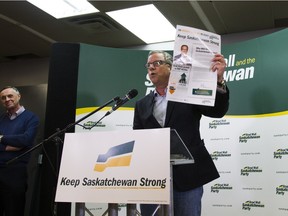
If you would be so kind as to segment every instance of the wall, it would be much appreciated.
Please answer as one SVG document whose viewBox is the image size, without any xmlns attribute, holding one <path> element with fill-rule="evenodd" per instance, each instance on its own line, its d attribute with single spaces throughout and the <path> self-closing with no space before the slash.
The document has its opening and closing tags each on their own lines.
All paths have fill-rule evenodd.
<svg viewBox="0 0 288 216">
<path fill-rule="evenodd" d="M 48 80 L 49 58 L 40 58 L 38 59 L 27 59 L 17 60 L 6 62 L 0 63 L 0 86 L 12 85 L 15 86 L 23 86 L 32 85 L 47 84 Z"/>
</svg>

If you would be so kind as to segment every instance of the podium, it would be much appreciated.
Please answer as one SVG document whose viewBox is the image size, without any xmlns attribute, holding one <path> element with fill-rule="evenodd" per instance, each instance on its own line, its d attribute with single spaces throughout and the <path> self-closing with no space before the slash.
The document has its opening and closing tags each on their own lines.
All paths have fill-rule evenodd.
<svg viewBox="0 0 288 216">
<path fill-rule="evenodd" d="M 181 165 L 186 164 L 190 164 L 194 163 L 194 159 L 192 155 L 188 149 L 186 145 L 178 133 L 175 129 L 171 129 L 170 132 L 170 183 L 171 181 L 170 188 L 170 205 L 159 205 L 153 214 L 153 216 L 174 216 L 173 203 L 173 166 Z"/>
<path fill-rule="evenodd" d="M 169 200 L 170 198 L 170 205 L 158 204 L 154 212 L 151 216 L 174 216 L 173 207 L 173 166 L 195 163 L 193 157 L 189 151 L 187 147 L 178 133 L 175 129 L 170 129 L 170 189 L 169 188 L 170 195 Z M 108 215 L 109 216 L 118 216 L 118 203 L 109 203 L 107 209 L 102 216 Z M 141 215 L 137 210 L 135 202 L 134 204 L 127 204 L 127 211 L 126 216 L 134 216 Z M 76 203 L 75 214 L 77 216 L 84 216 L 86 210 L 85 203 Z M 169 129 L 166 134 L 169 134 Z M 159 149 L 158 152 L 162 150 Z M 166 140 L 169 142 L 169 139 Z M 88 213 L 90 216 L 89 212 Z"/>
<path fill-rule="evenodd" d="M 190 164 L 194 163 L 194 159 L 192 155 L 188 149 L 186 145 L 178 133 L 175 129 L 171 129 L 170 132 L 170 164 L 173 165 Z"/>
</svg>

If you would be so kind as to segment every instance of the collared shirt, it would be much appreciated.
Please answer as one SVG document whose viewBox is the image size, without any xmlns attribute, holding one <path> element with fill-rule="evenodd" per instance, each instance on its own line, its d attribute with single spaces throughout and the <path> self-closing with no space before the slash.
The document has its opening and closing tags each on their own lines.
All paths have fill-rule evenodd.
<svg viewBox="0 0 288 216">
<path fill-rule="evenodd" d="M 167 104 L 168 102 L 166 98 L 166 92 L 165 90 L 165 95 L 162 96 L 158 94 L 156 90 L 154 90 L 154 101 L 153 114 L 156 119 L 161 126 L 164 127 L 166 115 Z"/>
<path fill-rule="evenodd" d="M 22 105 L 16 112 L 17 113 L 10 114 L 8 113 L 10 120 L 12 120 L 16 118 L 18 116 L 25 111 L 25 109 Z"/>
<path fill-rule="evenodd" d="M 156 90 L 154 90 L 154 99 L 153 114 L 156 119 L 161 126 L 164 127 L 165 124 L 166 114 L 167 107 L 168 101 L 166 98 L 167 88 L 165 91 L 165 95 L 162 96 L 158 94 Z M 218 91 L 223 94 L 227 92 L 226 90 L 226 86 L 222 87 L 217 87 L 217 91 Z"/>
</svg>

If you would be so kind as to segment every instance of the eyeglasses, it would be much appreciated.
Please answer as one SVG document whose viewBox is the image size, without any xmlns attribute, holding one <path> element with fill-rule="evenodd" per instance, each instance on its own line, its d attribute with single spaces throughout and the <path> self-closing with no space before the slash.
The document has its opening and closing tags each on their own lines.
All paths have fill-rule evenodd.
<svg viewBox="0 0 288 216">
<path fill-rule="evenodd" d="M 146 63 L 145 66 L 147 69 L 152 65 L 154 66 L 152 67 L 160 67 L 158 66 L 165 64 L 169 64 L 165 61 L 161 60 L 157 60 L 155 61 L 150 63 Z"/>
</svg>

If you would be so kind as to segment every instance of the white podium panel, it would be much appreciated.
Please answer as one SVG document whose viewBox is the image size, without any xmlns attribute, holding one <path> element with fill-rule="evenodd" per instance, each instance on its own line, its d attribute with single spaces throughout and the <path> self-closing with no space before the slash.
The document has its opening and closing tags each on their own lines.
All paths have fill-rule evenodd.
<svg viewBox="0 0 288 216">
<path fill-rule="evenodd" d="M 86 202 L 95 203 L 146 203 L 169 204 L 170 200 L 170 128 L 165 128 L 161 129 L 99 132 L 79 133 L 66 133 L 59 174 L 55 202 L 78 202 L 82 203 Z"/>
</svg>

